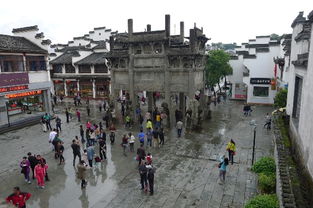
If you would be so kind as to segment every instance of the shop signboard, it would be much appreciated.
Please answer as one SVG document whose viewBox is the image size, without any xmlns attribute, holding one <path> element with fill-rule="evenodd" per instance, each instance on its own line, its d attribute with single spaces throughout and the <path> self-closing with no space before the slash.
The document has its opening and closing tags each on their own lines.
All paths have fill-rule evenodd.
<svg viewBox="0 0 313 208">
<path fill-rule="evenodd" d="M 0 93 L 8 92 L 12 91 L 16 91 L 28 89 L 28 85 L 22 85 L 20 86 L 5 87 L 0 87 Z"/>
<path fill-rule="evenodd" d="M 42 90 L 34 90 L 36 91 L 31 91 L 18 93 L 12 94 L 6 94 L 5 97 L 9 99 L 12 98 L 16 98 L 29 96 L 38 95 L 42 93 Z"/>
<path fill-rule="evenodd" d="M 257 85 L 255 84 L 266 85 L 270 85 L 271 83 L 271 79 L 269 78 L 250 78 L 250 84 L 254 84 Z"/>
<path fill-rule="evenodd" d="M 11 73 L 9 74 L 0 74 L 0 87 L 9 86 L 18 85 L 22 85 L 29 84 L 29 78 L 28 73 Z"/>
</svg>

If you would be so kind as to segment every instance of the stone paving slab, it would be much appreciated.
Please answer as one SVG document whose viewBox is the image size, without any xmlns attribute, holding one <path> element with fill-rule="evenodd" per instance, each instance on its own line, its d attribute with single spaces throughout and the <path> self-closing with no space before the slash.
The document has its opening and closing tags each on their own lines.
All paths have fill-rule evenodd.
<svg viewBox="0 0 313 208">
<path fill-rule="evenodd" d="M 127 130 L 119 126 L 118 128 L 115 146 L 108 145 L 108 160 L 92 170 L 88 170 L 88 185 L 86 190 L 81 190 L 72 165 L 72 153 L 70 147 L 71 140 L 79 133 L 78 129 L 79 125 L 75 119 L 68 124 L 62 125 L 69 130 L 61 132 L 61 136 L 64 140 L 66 149 L 64 154 L 67 164 L 59 166 L 54 159 L 48 143 L 48 134 L 40 131 L 40 125 L 29 127 L 10 133 L 0 135 L 0 151 L 3 156 L 0 160 L 1 169 L 0 178 L 0 195 L 2 199 L 10 193 L 13 186 L 18 185 L 24 190 L 34 193 L 28 205 L 33 208 L 50 207 L 80 207 L 84 208 L 123 207 L 147 208 L 152 207 L 206 207 L 215 208 L 229 207 L 236 208 L 242 207 L 247 200 L 256 193 L 256 176 L 248 170 L 251 164 L 252 134 L 252 129 L 249 125 L 250 119 L 255 119 L 259 125 L 257 129 L 256 152 L 256 158 L 271 154 L 272 142 L 272 133 L 262 129 L 265 114 L 272 111 L 270 107 L 256 106 L 251 117 L 244 117 L 241 112 L 242 103 L 232 101 L 224 104 L 213 106 L 212 119 L 204 124 L 204 128 L 199 132 L 184 134 L 182 138 L 177 139 L 174 129 L 166 132 L 166 145 L 159 149 L 150 148 L 146 151 L 152 153 L 154 164 L 157 168 L 155 179 L 155 193 L 152 197 L 140 191 L 139 176 L 136 169 L 137 163 L 134 159 L 135 153 L 128 153 L 126 157 L 122 155 L 122 149 L 119 145 L 122 135 L 130 131 L 137 135 L 137 127 Z M 18 163 L 21 157 L 29 151 L 44 154 L 49 164 L 49 173 L 52 181 L 47 183 L 46 190 L 37 190 L 34 183 L 30 185 L 24 184 L 22 176 L 19 172 Z M 226 183 L 222 185 L 218 184 L 218 172 L 216 158 L 226 153 L 225 147 L 231 137 L 237 142 L 237 152 L 234 165 L 230 165 L 226 175 Z M 91 120 L 99 122 L 102 116 L 94 105 Z M 87 119 L 82 112 L 83 122 Z M 62 114 L 61 119 L 65 121 Z"/>
</svg>

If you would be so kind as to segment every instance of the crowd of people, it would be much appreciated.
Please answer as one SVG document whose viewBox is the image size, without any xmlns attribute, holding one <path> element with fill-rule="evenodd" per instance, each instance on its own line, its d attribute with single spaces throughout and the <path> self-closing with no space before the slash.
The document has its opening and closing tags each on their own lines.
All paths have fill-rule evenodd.
<svg viewBox="0 0 313 208">
<path fill-rule="evenodd" d="M 143 115 L 139 105 L 135 111 L 135 117 L 138 121 L 139 127 L 138 133 L 135 133 L 132 129 L 134 122 L 131 118 L 129 112 L 129 107 L 126 102 L 121 102 L 121 108 L 122 120 L 128 133 L 122 135 L 120 144 L 124 156 L 127 157 L 128 153 L 135 155 L 135 159 L 138 163 L 138 171 L 140 180 L 141 188 L 144 192 L 148 192 L 152 195 L 154 192 L 154 176 L 156 169 L 153 164 L 152 155 L 150 150 L 161 148 L 165 143 L 165 135 L 164 128 L 166 124 L 166 112 L 160 111 L 157 107 L 152 111 L 148 112 Z M 86 102 L 86 123 L 82 124 L 81 114 L 80 110 L 76 109 L 77 122 L 79 122 L 79 135 L 72 139 L 71 147 L 73 154 L 73 166 L 77 172 L 77 176 L 81 181 L 81 188 L 84 189 L 87 185 L 87 170 L 93 168 L 96 164 L 107 161 L 107 137 L 112 147 L 116 142 L 116 136 L 117 128 L 115 127 L 111 109 L 105 101 L 98 102 L 97 106 L 100 113 L 105 112 L 101 122 L 92 122 L 89 119 L 91 112 L 88 99 Z M 23 157 L 20 163 L 20 167 L 26 183 L 30 184 L 36 179 L 38 189 L 45 189 L 45 181 L 49 181 L 48 172 L 48 165 L 45 159 L 39 154 L 35 155 L 30 152 Z M 54 157 L 58 162 L 60 166 L 66 162 L 63 153 L 65 149 L 63 139 L 59 138 L 62 130 L 62 121 L 59 115 L 54 117 L 46 113 L 42 118 L 42 124 L 44 132 L 50 131 L 49 136 L 49 142 L 54 153 Z M 226 171 L 229 164 L 234 164 L 234 157 L 236 153 L 236 144 L 232 138 L 227 144 L 226 149 L 228 156 L 224 155 L 219 158 L 218 168 L 219 170 L 219 180 L 222 185 L 225 181 Z M 20 191 L 19 187 L 14 187 L 14 193 L 7 198 L 7 202 L 15 204 L 20 203 L 21 207 L 25 206 L 25 202 L 30 198 L 31 194 Z M 180 138 L 184 127 L 182 111 L 177 110 L 175 113 L 176 121 L 177 137 Z M 73 118 L 74 113 L 70 107 L 65 109 L 66 122 L 69 123 Z M 266 121 L 264 127 L 271 128 L 271 117 L 267 114 L 265 119 Z M 251 115 L 252 110 L 246 104 L 243 110 L 245 116 Z M 74 105 L 78 107 L 82 104 L 78 96 L 74 100 Z M 51 119 L 55 119 L 55 128 L 51 128 Z M 136 143 L 139 145 L 135 153 Z M 22 202 L 19 201 L 23 198 Z"/>
</svg>

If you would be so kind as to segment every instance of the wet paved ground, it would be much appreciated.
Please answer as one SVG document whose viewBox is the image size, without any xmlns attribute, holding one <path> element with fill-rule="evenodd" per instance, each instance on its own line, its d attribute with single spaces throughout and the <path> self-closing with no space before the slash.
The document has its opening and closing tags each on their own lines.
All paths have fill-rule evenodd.
<svg viewBox="0 0 313 208">
<path fill-rule="evenodd" d="M 272 154 L 272 133 L 263 129 L 264 115 L 272 110 L 270 107 L 258 106 L 253 108 L 253 116 L 246 118 L 241 113 L 242 103 L 227 100 L 227 104 L 221 104 L 216 107 L 212 106 L 212 119 L 204 123 L 202 132 L 184 134 L 183 138 L 177 139 L 175 130 L 166 131 L 165 146 L 158 149 L 149 149 L 153 156 L 153 161 L 157 169 L 155 176 L 155 194 L 150 196 L 140 191 L 139 176 L 136 169 L 137 163 L 134 159 L 135 153 L 128 153 L 127 157 L 123 156 L 120 144 L 122 134 L 127 132 L 122 128 L 118 128 L 116 145 L 112 146 L 108 145 L 107 155 L 108 161 L 101 163 L 98 167 L 88 170 L 88 185 L 85 191 L 80 189 L 80 181 L 76 179 L 75 171 L 72 165 L 72 152 L 70 148 L 70 144 L 75 135 L 79 134 L 79 124 L 75 118 L 68 124 L 64 124 L 61 136 L 65 143 L 66 150 L 64 154 L 67 164 L 59 166 L 54 159 L 48 143 L 48 133 L 42 133 L 40 125 L 29 127 L 16 131 L 0 135 L 0 196 L 3 200 L 11 191 L 12 187 L 19 186 L 24 190 L 34 194 L 28 204 L 32 208 L 43 208 L 50 207 L 54 208 L 91 207 L 97 208 L 110 207 L 135 207 L 139 208 L 150 207 L 228 207 L 241 208 L 247 199 L 256 193 L 256 176 L 249 171 L 252 152 L 252 129 L 249 125 L 250 119 L 255 119 L 259 125 L 257 129 L 256 152 L 256 158 L 266 155 Z M 29 151 L 38 154 L 44 155 L 49 165 L 49 175 L 51 181 L 46 183 L 46 188 L 42 190 L 37 189 L 35 180 L 31 185 L 25 183 L 18 167 L 19 159 Z M 229 167 L 226 176 L 226 182 L 223 186 L 218 183 L 218 172 L 216 158 L 226 153 L 225 147 L 230 137 L 237 142 L 237 153 L 235 157 L 235 164 Z M 95 107 L 92 112 L 92 121 L 100 121 L 101 116 Z M 139 129 L 135 127 L 130 130 L 137 135 Z M 83 118 L 83 123 L 87 120 Z M 65 118 L 61 116 L 64 122 Z"/>
</svg>

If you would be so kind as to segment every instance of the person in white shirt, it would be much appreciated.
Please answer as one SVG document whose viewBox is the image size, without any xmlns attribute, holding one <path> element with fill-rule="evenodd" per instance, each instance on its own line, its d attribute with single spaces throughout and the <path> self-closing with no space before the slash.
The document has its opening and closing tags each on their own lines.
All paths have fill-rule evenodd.
<svg viewBox="0 0 313 208">
<path fill-rule="evenodd" d="M 54 145 L 52 143 L 57 134 L 58 134 L 56 129 L 54 129 L 50 132 L 49 137 L 49 142 L 51 145 L 52 150 L 54 150 Z"/>
<path fill-rule="evenodd" d="M 133 134 L 132 136 L 132 133 L 127 134 L 130 136 L 128 137 L 129 139 L 130 151 L 133 152 L 134 152 L 134 148 L 135 138 Z"/>
</svg>

